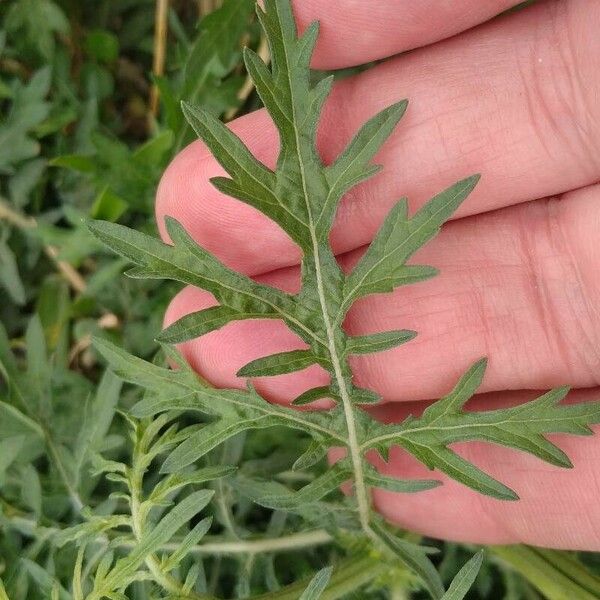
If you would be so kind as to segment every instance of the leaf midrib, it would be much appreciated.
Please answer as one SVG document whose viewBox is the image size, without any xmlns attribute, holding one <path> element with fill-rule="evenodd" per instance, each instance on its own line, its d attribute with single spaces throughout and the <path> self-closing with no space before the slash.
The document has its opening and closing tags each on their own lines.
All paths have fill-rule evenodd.
<svg viewBox="0 0 600 600">
<path fill-rule="evenodd" d="M 292 71 L 288 51 L 288 47 L 284 39 L 283 48 L 287 68 L 285 70 L 288 81 L 291 103 L 293 129 L 295 138 L 295 150 L 297 155 L 302 184 L 303 197 L 306 205 L 312 246 L 316 280 L 320 306 L 327 334 L 329 351 L 334 372 L 341 398 L 349 437 L 345 441 L 350 454 L 353 470 L 355 491 L 361 524 L 366 533 L 370 535 L 372 531 L 370 527 L 370 510 L 367 489 L 364 480 L 364 475 L 362 467 L 362 460 L 351 398 L 346 387 L 341 368 L 341 360 L 337 353 L 333 329 L 328 310 L 327 301 L 325 296 L 319 245 L 308 194 L 306 172 L 302 154 L 300 148 L 300 134 L 298 130 L 292 80 L 291 75 Z M 276 2 L 274 11 L 277 11 L 279 22 L 283 22 Z"/>
<path fill-rule="evenodd" d="M 432 426 L 429 424 L 425 426 L 412 428 L 397 432 L 383 435 L 370 439 L 361 445 L 361 449 L 366 450 L 384 441 L 405 438 L 412 434 L 418 433 L 440 431 L 452 431 L 464 429 L 480 429 L 487 428 L 502 427 L 508 424 L 519 425 L 525 425 L 532 422 L 539 423 L 549 422 L 554 424 L 567 421 L 576 422 L 576 419 L 572 416 L 566 415 L 562 418 L 550 417 L 547 418 L 513 419 L 508 418 L 501 421 L 490 423 L 479 423 L 475 422 L 463 425 L 441 426 Z M 590 410 L 590 415 L 597 413 L 600 409 L 598 407 L 594 410 Z M 588 415 L 579 415 L 578 418 L 584 418 Z M 549 431 L 547 434 L 554 433 Z"/>
</svg>

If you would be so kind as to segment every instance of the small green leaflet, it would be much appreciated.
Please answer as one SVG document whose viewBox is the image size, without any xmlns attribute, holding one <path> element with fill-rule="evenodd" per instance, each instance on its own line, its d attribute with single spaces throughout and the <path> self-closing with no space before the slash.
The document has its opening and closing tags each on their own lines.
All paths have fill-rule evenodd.
<svg viewBox="0 0 600 600">
<path fill-rule="evenodd" d="M 434 267 L 408 264 L 416 251 L 433 238 L 467 198 L 480 178 L 475 174 L 447 188 L 411 215 L 406 199 L 396 203 L 354 270 L 346 274 L 340 267 L 328 240 L 339 203 L 346 191 L 380 172 L 373 160 L 407 110 L 407 101 L 401 101 L 371 117 L 332 164 L 325 165 L 317 151 L 317 132 L 321 111 L 332 85 L 331 77 L 311 85 L 310 59 L 318 37 L 318 23 L 311 24 L 299 38 L 289 0 L 264 0 L 264 7 L 256 10 L 271 50 L 270 67 L 248 48 L 243 52 L 246 66 L 280 136 L 280 153 L 274 170 L 261 163 L 235 134 L 210 112 L 189 103 L 182 108 L 189 122 L 228 175 L 211 180 L 220 191 L 257 209 L 281 227 L 303 252 L 301 291 L 290 295 L 232 271 L 194 241 L 181 225 L 172 219 L 165 221 L 173 246 L 113 223 L 93 222 L 89 228 L 101 240 L 135 265 L 130 276 L 172 279 L 204 289 L 213 295 L 219 305 L 182 318 L 160 335 L 163 342 L 177 343 L 214 331 L 236 320 L 265 318 L 282 320 L 305 344 L 304 348 L 258 358 L 243 367 L 237 374 L 250 379 L 292 373 L 317 364 L 330 374 L 330 384 L 303 392 L 294 402 L 298 406 L 326 398 L 335 406 L 327 412 L 309 412 L 268 404 L 250 384 L 247 390 L 213 390 L 180 362 L 176 372 L 137 359 L 105 342 L 98 343 L 101 352 L 121 377 L 148 389 L 148 395 L 131 410 L 138 417 L 149 417 L 172 411 L 192 411 L 210 415 L 210 422 L 194 429 L 171 450 L 162 471 L 176 474 L 240 431 L 285 425 L 306 432 L 314 441 L 294 466 L 306 470 L 324 457 L 327 447 L 342 446 L 348 457 L 297 491 L 270 485 L 271 493 L 252 493 L 254 499 L 267 506 L 300 514 L 306 505 L 320 507 L 324 498 L 348 480 L 353 484 L 352 502 L 364 535 L 375 547 L 399 558 L 421 577 L 433 598 L 444 596 L 443 585 L 425 551 L 392 534 L 371 511 L 371 488 L 411 494 L 440 485 L 437 480 L 396 480 L 379 474 L 365 458 L 374 449 L 386 458 L 392 446 L 399 446 L 427 465 L 482 493 L 504 500 L 516 500 L 516 493 L 453 451 L 453 443 L 478 440 L 524 451 L 557 466 L 570 467 L 569 459 L 546 436 L 551 433 L 590 434 L 589 425 L 600 422 L 600 404 L 564 405 L 565 387 L 518 407 L 478 412 L 465 411 L 464 406 L 480 387 L 487 362 L 476 362 L 447 397 L 432 405 L 421 415 L 390 426 L 372 421 L 360 406 L 380 400 L 376 393 L 355 386 L 350 356 L 385 351 L 412 340 L 416 333 L 406 329 L 352 337 L 343 328 L 344 319 L 356 300 L 430 278 L 437 273 Z M 467 571 L 453 589 L 461 591 L 470 578 Z"/>
<path fill-rule="evenodd" d="M 337 396 L 331 392 L 330 387 L 324 386 L 323 387 L 315 388 L 310 389 L 304 392 L 291 403 L 296 406 L 300 406 L 311 403 L 318 400 L 323 399 L 335 397 Z"/>
<path fill-rule="evenodd" d="M 456 184 L 431 200 L 412 218 L 408 218 L 408 206 L 406 200 L 400 201 L 392 210 L 365 254 L 346 280 L 344 306 L 350 306 L 357 298 L 376 293 L 389 292 L 402 285 L 426 279 L 437 273 L 429 267 L 406 266 L 406 261 L 421 247 L 438 233 L 444 222 L 448 220 L 476 186 L 480 176 L 473 176 Z"/>
<path fill-rule="evenodd" d="M 372 487 L 394 492 L 399 493 L 414 493 L 435 488 L 442 484 L 436 480 L 410 480 L 387 477 L 377 472 L 377 470 L 368 464 L 365 469 L 365 482 Z"/>
<path fill-rule="evenodd" d="M 410 341 L 416 337 L 417 333 L 413 331 L 405 330 L 393 331 L 356 337 L 349 337 L 346 348 L 347 354 L 363 354 L 374 353 L 384 351 L 406 343 Z"/>
<path fill-rule="evenodd" d="M 169 540 L 177 531 L 181 527 L 191 521 L 192 517 L 205 507 L 213 496 L 213 490 L 201 490 L 191 494 L 182 501 L 164 517 L 159 523 L 142 541 L 147 547 L 143 551 L 147 554 L 151 553 L 155 551 L 154 547 L 158 548 L 162 544 Z M 207 480 L 218 478 L 222 474 L 216 473 L 211 475 Z M 186 486 L 195 481 L 185 482 Z M 203 481 L 203 477 L 198 477 L 198 481 Z M 155 501 L 150 497 L 150 503 Z M 145 546 L 141 542 L 140 546 Z M 186 521 L 186 514 L 188 517 Z"/>
<path fill-rule="evenodd" d="M 305 452 L 295 462 L 292 467 L 292 470 L 299 471 L 310 468 L 315 464 L 323 459 L 327 454 L 328 449 L 327 446 L 320 442 L 313 440 Z"/>
<path fill-rule="evenodd" d="M 25 437 L 21 435 L 22 436 L 14 436 L 1 440 L 0 441 L 0 482 L 3 481 L 5 473 L 8 468 L 17 458 L 23 447 L 25 441 Z"/>
<path fill-rule="evenodd" d="M 256 418 L 251 417 L 250 419 L 230 422 L 222 420 L 202 428 L 182 442 L 167 458 L 162 468 L 162 473 L 174 473 L 191 464 L 228 439 L 251 428 L 257 428 Z M 276 419 L 266 415 L 261 418 L 266 420 L 265 426 L 278 424 Z"/>
<path fill-rule="evenodd" d="M 450 586 L 442 598 L 442 600 L 463 600 L 469 591 L 475 580 L 480 570 L 484 556 L 484 551 L 480 551 L 470 559 L 461 569 L 452 582 Z"/>
<path fill-rule="evenodd" d="M 299 598 L 299 600 L 319 600 L 319 599 L 329 583 L 333 570 L 331 566 L 318 572 L 312 580 L 309 585 Z"/>
<path fill-rule="evenodd" d="M 166 572 L 168 572 L 176 568 L 195 545 L 197 545 L 209 530 L 212 522 L 212 517 L 207 517 L 196 524 L 193 528 L 185 537 L 175 552 L 163 563 L 163 567 Z"/>
<path fill-rule="evenodd" d="M 316 363 L 316 358 L 310 351 L 304 350 L 295 350 L 265 357 L 256 360 L 246 365 L 237 372 L 238 376 L 253 377 L 258 377 L 271 376 L 294 372 L 311 366 Z"/>
<path fill-rule="evenodd" d="M 440 577 L 433 564 L 428 557 L 426 549 L 420 546 L 410 543 L 391 533 L 388 528 L 377 521 L 373 521 L 372 526 L 374 531 L 378 536 L 384 546 L 400 560 L 404 564 L 410 568 L 419 575 L 433 599 L 440 600 L 444 593 L 444 588 Z"/>
<path fill-rule="evenodd" d="M 19 273 L 16 257 L 3 238 L 5 236 L 0 236 L 0 287 L 4 288 L 11 298 L 13 302 L 21 306 L 25 304 L 26 300 L 26 294 L 24 286 Z"/>
<path fill-rule="evenodd" d="M 351 475 L 351 471 L 340 463 L 338 463 L 324 474 L 297 492 L 276 496 L 263 496 L 257 501 L 263 505 L 274 509 L 283 510 L 293 510 L 298 508 L 318 501 L 333 492 L 339 490 L 339 488 Z"/>
<path fill-rule="evenodd" d="M 235 468 L 224 466 L 215 466 L 213 467 L 207 467 L 188 473 L 180 473 L 172 474 L 166 477 L 155 486 L 149 496 L 148 501 L 153 504 L 158 504 L 167 500 L 170 495 L 182 488 L 186 486 L 195 484 L 197 485 L 230 475 L 235 472 Z"/>
<path fill-rule="evenodd" d="M 262 313 L 240 313 L 226 306 L 216 306 L 190 314 L 178 320 L 178 321 L 161 332 L 158 337 L 159 342 L 175 344 L 199 337 L 205 334 L 219 329 L 230 322 L 237 320 L 266 318 Z"/>
</svg>

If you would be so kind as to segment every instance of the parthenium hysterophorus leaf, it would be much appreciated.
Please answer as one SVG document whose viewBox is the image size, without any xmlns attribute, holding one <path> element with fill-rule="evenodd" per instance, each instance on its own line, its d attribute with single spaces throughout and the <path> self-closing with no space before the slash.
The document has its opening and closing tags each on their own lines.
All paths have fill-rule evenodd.
<svg viewBox="0 0 600 600">
<path fill-rule="evenodd" d="M 435 276 L 435 268 L 406 264 L 413 254 L 435 235 L 475 187 L 479 176 L 468 177 L 437 196 L 411 217 L 403 199 L 391 211 L 367 251 L 350 273 L 341 272 L 328 238 L 340 199 L 349 189 L 379 172 L 371 161 L 406 111 L 405 100 L 384 110 L 367 122 L 332 165 L 323 165 L 316 148 L 316 134 L 321 110 L 331 88 L 331 77 L 311 86 L 308 67 L 319 31 L 315 22 L 298 39 L 289 0 L 265 0 L 265 9 L 257 12 L 270 44 L 272 60 L 271 69 L 250 49 L 244 51 L 245 64 L 280 134 L 281 150 L 275 171 L 259 162 L 241 140 L 216 118 L 200 108 L 189 105 L 183 107 L 187 119 L 229 175 L 211 180 L 219 190 L 252 206 L 279 224 L 302 250 L 302 288 L 298 294 L 286 294 L 233 271 L 195 243 L 176 220 L 166 220 L 173 246 L 115 224 L 95 221 L 90 227 L 97 237 L 136 265 L 130 276 L 168 278 L 205 289 L 214 295 L 220 305 L 186 316 L 160 335 L 163 342 L 176 343 L 208 333 L 238 319 L 279 318 L 307 344 L 308 348 L 261 358 L 243 367 L 238 374 L 248 377 L 287 374 L 317 363 L 332 375 L 329 386 L 308 391 L 295 401 L 301 405 L 326 396 L 336 401 L 336 407 L 327 413 L 313 414 L 267 404 L 254 390 L 211 390 L 185 366 L 174 372 L 143 362 L 102 341 L 98 347 L 121 377 L 153 390 L 154 394 L 133 408 L 137 417 L 147 417 L 169 410 L 199 411 L 213 416 L 215 420 L 183 441 L 166 460 L 164 470 L 174 472 L 195 461 L 233 435 L 245 430 L 282 425 L 307 431 L 315 441 L 298 463 L 308 466 L 323 456 L 329 446 L 343 446 L 348 456 L 326 474 L 299 491 L 266 496 L 260 501 L 273 508 L 294 510 L 319 501 L 347 480 L 353 481 L 358 526 L 375 545 L 390 550 L 420 574 L 433 597 L 440 598 L 444 589 L 425 552 L 393 536 L 371 512 L 370 488 L 375 487 L 401 492 L 415 492 L 438 485 L 437 481 L 396 480 L 379 475 L 364 458 L 370 449 L 386 456 L 390 446 L 399 445 L 431 469 L 436 469 L 479 492 L 504 500 L 518 499 L 514 492 L 455 453 L 449 446 L 458 441 L 482 440 L 522 450 L 558 466 L 570 467 L 569 459 L 544 435 L 557 432 L 585 435 L 591 433 L 588 425 L 600 421 L 599 404 L 560 406 L 567 389 L 558 389 L 522 406 L 484 412 L 464 412 L 463 406 L 475 393 L 483 377 L 486 361 L 478 361 L 450 394 L 426 410 L 420 418 L 409 418 L 399 425 L 373 423 L 360 406 L 377 400 L 377 394 L 355 387 L 348 359 L 351 355 L 382 351 L 407 342 L 416 334 L 410 331 L 393 331 L 358 337 L 347 336 L 341 324 L 355 301 L 370 294 L 382 293 Z"/>
</svg>

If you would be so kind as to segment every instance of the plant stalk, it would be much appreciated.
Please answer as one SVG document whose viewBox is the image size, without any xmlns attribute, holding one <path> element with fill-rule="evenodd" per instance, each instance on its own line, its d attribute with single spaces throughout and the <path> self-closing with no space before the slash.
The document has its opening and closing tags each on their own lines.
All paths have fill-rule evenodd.
<svg viewBox="0 0 600 600">
<path fill-rule="evenodd" d="M 142 538 L 145 525 L 145 517 L 142 512 L 141 507 L 142 499 L 141 499 L 145 467 L 140 464 L 139 457 L 136 457 L 137 451 L 134 451 L 134 455 L 133 466 L 130 478 L 131 508 L 132 524 L 133 533 L 139 543 Z M 146 557 L 145 562 L 156 583 L 170 594 L 192 600 L 208 600 L 208 596 L 198 594 L 192 591 L 185 593 L 182 584 L 176 579 L 163 571 L 159 559 L 154 555 L 150 555 Z"/>
<path fill-rule="evenodd" d="M 168 28 L 168 22 L 169 0 L 156 0 L 155 22 L 154 45 L 153 70 L 153 74 L 158 77 L 163 76 L 165 65 Z M 158 114 L 160 94 L 158 87 L 155 83 L 151 88 L 150 105 L 150 113 L 154 118 Z"/>
<path fill-rule="evenodd" d="M 374 535 L 370 526 L 370 504 L 368 491 L 364 480 L 360 447 L 354 417 L 352 402 L 343 376 L 341 364 L 335 345 L 335 337 L 332 324 L 328 313 L 322 275 L 318 242 L 313 230 L 312 237 L 318 293 L 328 339 L 329 351 L 343 407 L 348 433 L 348 446 L 354 473 L 354 486 L 361 526 L 365 532 L 372 539 Z"/>
</svg>

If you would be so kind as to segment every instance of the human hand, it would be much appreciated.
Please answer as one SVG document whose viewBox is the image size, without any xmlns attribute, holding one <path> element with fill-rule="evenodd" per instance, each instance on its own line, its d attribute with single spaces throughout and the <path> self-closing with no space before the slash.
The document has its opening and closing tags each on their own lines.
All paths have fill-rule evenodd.
<svg viewBox="0 0 600 600">
<path fill-rule="evenodd" d="M 408 195 L 413 211 L 437 192 L 471 173 L 482 172 L 483 181 L 439 237 L 419 253 L 415 261 L 440 267 L 442 275 L 432 280 L 359 302 L 350 313 L 346 327 L 354 335 L 405 327 L 419 331 L 416 341 L 380 355 L 357 358 L 353 363 L 358 385 L 376 389 L 387 403 L 375 410 L 379 417 L 395 421 L 449 390 L 468 365 L 485 354 L 491 361 L 478 404 L 493 407 L 529 398 L 534 390 L 570 384 L 579 400 L 600 396 L 600 318 L 595 307 L 600 297 L 600 251 L 595 237 L 600 225 L 600 159 L 600 4 L 595 0 L 548 1 L 468 30 L 514 4 L 514 0 L 423 0 L 417 3 L 388 0 L 368 4 L 352 0 L 297 0 L 296 7 L 301 26 L 316 18 L 323 23 L 314 67 L 336 68 L 373 60 L 435 42 L 338 84 L 325 110 L 320 135 L 320 150 L 326 162 L 335 157 L 358 127 L 379 110 L 406 96 L 411 102 L 407 114 L 376 160 L 386 167 L 381 175 L 355 189 L 342 205 L 331 239 L 343 265 L 352 265 L 399 197 Z M 600 440 L 590 438 L 574 440 L 556 437 L 576 466 L 568 472 L 541 463 L 525 454 L 473 443 L 459 451 L 519 493 L 522 501 L 511 504 L 483 497 L 443 477 L 446 485 L 414 496 L 375 491 L 375 501 L 382 514 L 403 526 L 432 536 L 483 543 L 526 543 L 558 547 L 600 549 L 597 460 L 600 456 Z M 224 174 L 199 141 L 177 156 L 162 180 L 157 199 L 157 218 L 164 237 L 164 215 L 176 217 L 199 243 L 234 268 L 289 291 L 297 290 L 299 251 L 276 225 L 249 207 L 216 192 L 208 178 Z M 218 387 L 244 386 L 235 374 L 240 367 L 261 356 L 302 346 L 281 322 L 243 321 L 181 346 L 192 366 Z M 231 127 L 267 165 L 274 166 L 278 146 L 275 129 L 263 110 L 236 120 Z M 267 398 L 284 403 L 310 387 L 327 383 L 317 366 L 295 374 L 253 381 Z M 167 322 L 215 303 L 209 295 L 188 287 L 173 300 L 166 318 Z M 424 468 L 398 450 L 387 465 L 379 465 L 384 472 L 413 477 L 426 475 Z"/>
</svg>

